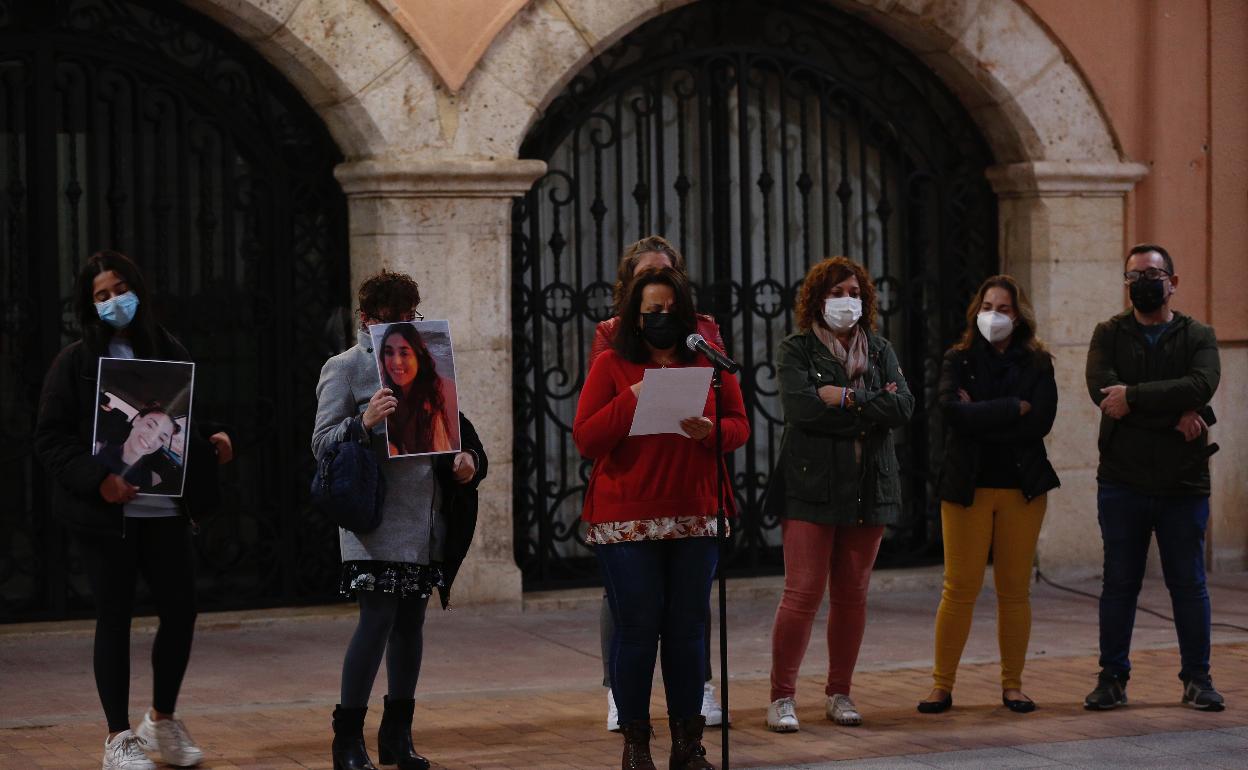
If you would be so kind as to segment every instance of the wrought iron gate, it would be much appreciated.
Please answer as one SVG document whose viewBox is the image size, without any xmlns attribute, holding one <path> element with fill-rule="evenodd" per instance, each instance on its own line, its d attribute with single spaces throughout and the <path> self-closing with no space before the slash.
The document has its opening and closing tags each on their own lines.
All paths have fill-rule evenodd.
<svg viewBox="0 0 1248 770">
<path fill-rule="evenodd" d="M 938 412 L 931 409 L 942 351 L 961 329 L 964 307 L 976 284 L 997 267 L 995 201 L 982 173 L 991 161 L 987 147 L 961 106 L 925 66 L 886 36 L 850 16 L 797 0 L 724 0 L 690 5 L 643 25 L 594 61 L 552 104 L 527 138 L 520 155 L 547 160 L 550 169 L 514 207 L 513 308 L 515 415 L 515 544 L 527 589 L 591 583 L 598 578 L 578 520 L 589 467 L 572 445 L 571 428 L 595 324 L 611 315 L 611 287 L 622 246 L 651 232 L 667 235 L 686 257 L 702 311 L 716 316 L 731 354 L 743 363 L 741 383 L 754 435 L 732 458 L 733 481 L 743 518 L 734 533 L 730 575 L 779 571 L 778 522 L 762 517 L 761 504 L 783 427 L 771 353 L 791 328 L 795 293 L 809 265 L 827 255 L 844 254 L 866 263 L 880 288 L 881 331 L 898 347 L 919 408 L 898 442 L 907 517 L 885 540 L 881 562 L 910 563 L 939 556 L 934 470 Z"/>
<path fill-rule="evenodd" d="M 201 606 L 219 608 L 286 603 L 331 595 L 338 565 L 334 529 L 303 511 L 312 465 L 308 448 L 319 366 L 335 346 L 325 335 L 331 312 L 349 302 L 345 199 L 331 175 L 340 154 L 317 116 L 276 72 L 246 45 L 179 4 L 155 0 L 0 0 L 0 455 L 0 621 L 79 615 L 84 609 L 85 581 L 48 508 L 47 480 L 31 451 L 31 436 L 42 377 L 57 350 L 77 337 L 69 296 L 73 277 L 87 254 L 113 247 L 137 258 L 157 296 L 159 316 L 200 362 L 195 412 L 232 424 L 238 461 L 228 469 L 225 512 L 204 524 L 198 540 Z"/>
</svg>

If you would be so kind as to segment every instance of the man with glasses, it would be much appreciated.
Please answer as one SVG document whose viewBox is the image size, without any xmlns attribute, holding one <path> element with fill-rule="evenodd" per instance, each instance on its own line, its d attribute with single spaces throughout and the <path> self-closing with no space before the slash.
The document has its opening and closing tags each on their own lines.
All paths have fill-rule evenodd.
<svg viewBox="0 0 1248 770">
<path fill-rule="evenodd" d="M 1182 703 L 1203 711 L 1221 711 L 1225 706 L 1210 677 L 1210 605 L 1204 565 L 1205 533 L 1209 515 L 1210 476 L 1208 458 L 1218 447 L 1208 442 L 1208 429 L 1215 419 L 1209 405 L 1220 379 L 1219 355 L 1213 329 L 1169 307 L 1179 282 L 1170 255 L 1160 245 L 1142 244 L 1130 249 L 1123 273 L 1133 307 L 1095 327 L 1087 361 L 1086 380 L 1090 395 L 1102 412 L 1099 441 L 1098 516 L 1104 544 L 1103 588 L 1099 606 L 1100 664 L 1097 686 L 1085 699 L 1086 709 L 1111 709 L 1126 702 L 1131 634 L 1152 532 L 1156 533 L 1166 586 L 1170 592 L 1181 657 Z"/>
</svg>

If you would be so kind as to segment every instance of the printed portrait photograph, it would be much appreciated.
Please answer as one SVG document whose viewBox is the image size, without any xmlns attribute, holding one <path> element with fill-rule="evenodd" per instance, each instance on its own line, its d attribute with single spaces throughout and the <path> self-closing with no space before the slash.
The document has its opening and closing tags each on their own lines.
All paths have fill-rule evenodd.
<svg viewBox="0 0 1248 770">
<path fill-rule="evenodd" d="M 382 385 L 391 390 L 398 402 L 397 409 L 386 419 L 385 428 L 389 456 L 393 458 L 460 451 L 460 441 L 455 364 L 448 321 L 442 320 L 423 320 L 374 325 L 369 327 Z"/>
<path fill-rule="evenodd" d="M 195 367 L 193 363 L 104 357 L 100 359 L 97 380 L 97 407 L 93 436 L 93 455 L 97 461 L 138 488 L 141 495 L 177 497 L 182 496 L 186 467 L 187 433 L 190 419 Z"/>
</svg>

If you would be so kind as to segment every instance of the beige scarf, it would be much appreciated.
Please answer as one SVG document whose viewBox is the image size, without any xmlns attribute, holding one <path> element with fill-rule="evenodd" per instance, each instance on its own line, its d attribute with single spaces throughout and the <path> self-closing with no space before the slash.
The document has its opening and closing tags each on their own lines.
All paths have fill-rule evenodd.
<svg viewBox="0 0 1248 770">
<path fill-rule="evenodd" d="M 859 325 L 855 325 L 853 337 L 848 348 L 844 346 L 832 331 L 821 325 L 816 324 L 812 327 L 815 334 L 846 371 L 850 387 L 859 389 L 864 387 L 864 377 L 867 371 L 869 362 L 868 345 L 868 336 Z"/>
</svg>

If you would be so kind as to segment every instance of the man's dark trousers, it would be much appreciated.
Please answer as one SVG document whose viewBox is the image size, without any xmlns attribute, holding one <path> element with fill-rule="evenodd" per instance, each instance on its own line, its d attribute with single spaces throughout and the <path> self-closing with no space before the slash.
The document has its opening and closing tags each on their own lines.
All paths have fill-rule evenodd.
<svg viewBox="0 0 1248 770">
<path fill-rule="evenodd" d="M 1204 561 L 1206 529 L 1210 510 L 1208 495 L 1165 496 L 1146 494 L 1121 485 L 1101 483 L 1098 490 L 1098 516 L 1104 544 L 1104 578 L 1099 608 L 1100 630 L 1100 665 L 1104 670 L 1126 677 L 1130 670 L 1129 653 L 1138 597 L 1145 571 L 1151 535 L 1156 532 L 1165 583 L 1170 593 L 1182 664 L 1180 678 L 1205 677 L 1209 674 L 1211 613 Z"/>
</svg>

